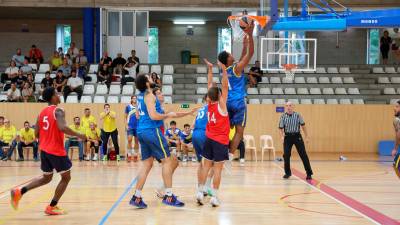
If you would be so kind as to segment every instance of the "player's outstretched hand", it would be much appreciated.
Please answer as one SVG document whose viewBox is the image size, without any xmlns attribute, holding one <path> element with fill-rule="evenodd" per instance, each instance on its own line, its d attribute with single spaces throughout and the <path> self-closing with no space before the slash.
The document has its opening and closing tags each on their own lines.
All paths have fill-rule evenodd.
<svg viewBox="0 0 400 225">
<path fill-rule="evenodd" d="M 177 116 L 178 115 L 174 112 L 169 112 L 167 115 L 168 118 L 173 118 Z"/>
<path fill-rule="evenodd" d="M 223 70 L 221 71 L 226 71 L 226 66 L 222 63 L 219 61 L 218 62 L 218 66 Z"/>
<path fill-rule="evenodd" d="M 249 27 L 245 30 L 243 31 L 250 37 L 252 37 L 253 31 L 255 26 L 254 21 L 255 20 L 252 20 Z"/>
<path fill-rule="evenodd" d="M 210 62 L 205 58 L 203 58 L 204 63 L 205 62 L 208 67 L 213 67 L 213 64 Z"/>
</svg>

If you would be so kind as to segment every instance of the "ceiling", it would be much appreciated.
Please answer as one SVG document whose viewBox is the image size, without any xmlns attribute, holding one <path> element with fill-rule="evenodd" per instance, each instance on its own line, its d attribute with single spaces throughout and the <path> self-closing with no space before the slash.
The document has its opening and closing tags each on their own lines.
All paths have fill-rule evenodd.
<svg viewBox="0 0 400 225">
<path fill-rule="evenodd" d="M 0 7 L 0 18 L 5 19 L 61 19 L 67 20 L 70 19 L 83 19 L 83 9 L 79 8 L 41 8 L 19 7 Z"/>
</svg>

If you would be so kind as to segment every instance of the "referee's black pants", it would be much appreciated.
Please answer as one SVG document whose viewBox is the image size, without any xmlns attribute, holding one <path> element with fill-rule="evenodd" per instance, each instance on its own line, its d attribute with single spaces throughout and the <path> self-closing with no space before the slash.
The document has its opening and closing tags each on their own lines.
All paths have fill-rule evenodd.
<svg viewBox="0 0 400 225">
<path fill-rule="evenodd" d="M 304 142 L 302 137 L 301 134 L 286 134 L 284 140 L 284 152 L 283 156 L 284 160 L 284 164 L 285 174 L 287 175 L 291 175 L 290 159 L 292 146 L 295 145 L 295 146 L 300 157 L 302 161 L 307 174 L 307 175 L 311 175 L 313 174 L 309 160 L 309 159 L 306 152 Z"/>
</svg>

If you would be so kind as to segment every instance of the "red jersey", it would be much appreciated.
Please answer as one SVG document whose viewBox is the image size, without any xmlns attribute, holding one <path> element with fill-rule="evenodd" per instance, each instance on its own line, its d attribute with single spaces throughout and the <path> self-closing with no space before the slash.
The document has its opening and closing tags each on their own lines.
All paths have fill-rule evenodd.
<svg viewBox="0 0 400 225">
<path fill-rule="evenodd" d="M 228 145 L 229 143 L 229 137 L 230 125 L 228 113 L 223 114 L 221 111 L 218 103 L 212 103 L 208 104 L 208 120 L 206 128 L 206 137 L 224 145 Z"/>
<path fill-rule="evenodd" d="M 55 114 L 55 110 L 58 108 L 54 105 L 50 105 L 41 111 L 38 119 L 39 137 L 39 149 L 49 154 L 60 156 L 66 156 L 66 152 L 64 148 L 64 133 L 59 130 Z"/>
</svg>

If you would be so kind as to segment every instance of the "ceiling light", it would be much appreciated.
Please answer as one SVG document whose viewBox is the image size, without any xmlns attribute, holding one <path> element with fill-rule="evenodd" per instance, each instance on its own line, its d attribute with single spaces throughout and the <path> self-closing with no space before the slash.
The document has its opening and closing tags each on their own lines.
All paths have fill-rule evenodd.
<svg viewBox="0 0 400 225">
<path fill-rule="evenodd" d="M 187 20 L 189 21 L 183 20 L 179 20 L 177 21 L 173 21 L 174 24 L 181 25 L 204 25 L 205 23 L 205 21 L 199 21 L 201 20 L 195 21 L 191 21 Z"/>
</svg>

